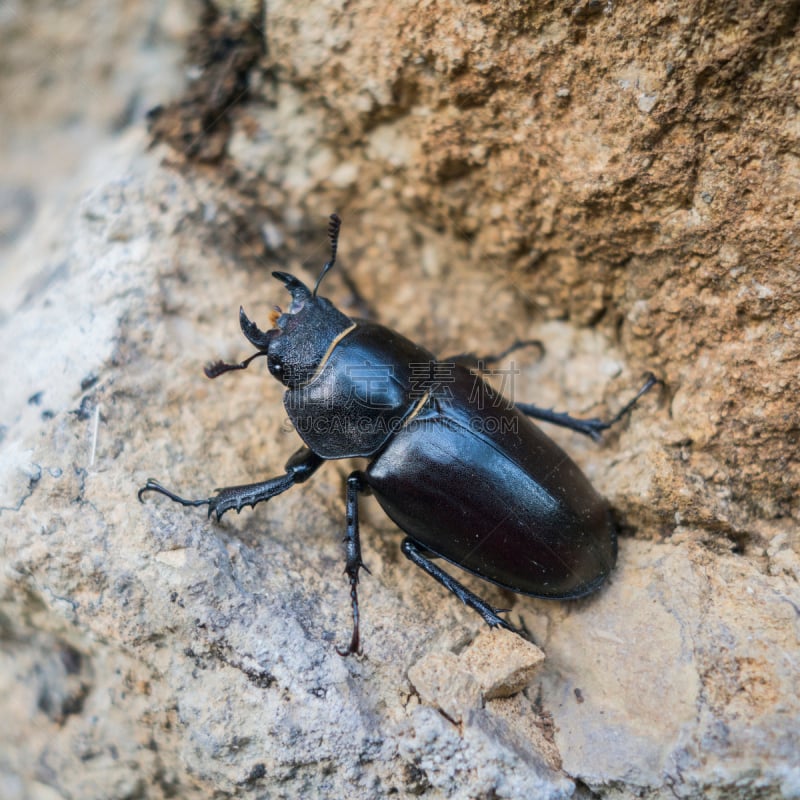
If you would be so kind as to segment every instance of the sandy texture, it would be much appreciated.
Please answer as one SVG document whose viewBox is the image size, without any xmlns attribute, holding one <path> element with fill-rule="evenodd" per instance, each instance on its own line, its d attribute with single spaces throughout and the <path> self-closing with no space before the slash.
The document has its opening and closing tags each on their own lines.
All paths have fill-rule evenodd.
<svg viewBox="0 0 800 800">
<path fill-rule="evenodd" d="M 192 5 L 84 3 L 58 10 L 11 4 L 0 15 L 5 116 L 0 193 L 0 376 L 0 710 L 0 796 L 14 800 L 246 797 L 605 798 L 800 798 L 800 608 L 797 201 L 800 177 L 796 3 L 576 5 L 541 6 L 507 3 L 270 3 L 267 15 L 212 19 Z M 281 389 L 257 360 L 248 372 L 206 380 L 203 363 L 250 354 L 237 323 L 239 305 L 262 325 L 286 295 L 269 271 L 282 268 L 311 281 L 326 257 L 325 218 L 334 209 L 344 218 L 339 265 L 324 290 L 348 314 L 375 317 L 441 354 L 498 352 L 520 337 L 545 343 L 514 354 L 494 380 L 513 397 L 587 416 L 616 412 L 651 368 L 666 382 L 599 446 L 568 431 L 551 431 L 610 502 L 623 530 L 617 571 L 596 596 L 563 604 L 520 598 L 469 577 L 464 582 L 529 630 L 544 653 L 504 632 L 494 632 L 400 555 L 400 535 L 372 500 L 362 502 L 364 657 L 344 659 L 336 652 L 349 638 L 350 606 L 343 566 L 344 478 L 358 463 L 329 463 L 307 484 L 221 523 L 152 495 L 140 506 L 135 491 L 150 476 L 190 496 L 275 475 L 299 443 L 282 410 Z"/>
</svg>

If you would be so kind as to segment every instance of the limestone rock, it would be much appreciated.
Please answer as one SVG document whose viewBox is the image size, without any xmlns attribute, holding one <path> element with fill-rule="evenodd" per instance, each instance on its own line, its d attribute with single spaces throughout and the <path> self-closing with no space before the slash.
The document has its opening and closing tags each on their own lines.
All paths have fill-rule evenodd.
<svg viewBox="0 0 800 800">
<path fill-rule="evenodd" d="M 480 685 L 483 696 L 487 700 L 512 696 L 527 686 L 531 681 L 536 671 L 545 659 L 545 655 L 539 648 L 508 631 L 500 629 L 495 629 L 482 632 L 466 649 L 461 656 L 461 661 L 475 676 Z"/>
<path fill-rule="evenodd" d="M 179 45 L 200 21 L 190 5 L 82 3 L 54 10 L 14 3 L 0 13 L 4 69 L 3 179 L 0 195 L 0 376 L 0 711 L 0 794 L 3 798 L 430 797 L 782 798 L 800 796 L 798 387 L 796 14 L 792 2 L 728 6 L 443 4 L 269 3 L 266 54 L 247 74 L 249 103 L 229 108 L 214 164 L 194 164 L 174 146 L 149 147 L 143 112 L 180 86 Z M 190 497 L 276 474 L 299 442 L 283 415 L 281 388 L 262 368 L 207 381 L 202 364 L 249 354 L 236 319 L 240 304 L 261 324 L 286 294 L 268 273 L 281 268 L 312 281 L 326 257 L 325 218 L 334 209 L 344 218 L 339 269 L 326 278 L 326 292 L 350 315 L 372 315 L 441 354 L 497 352 L 516 339 L 542 339 L 546 353 L 519 352 L 492 377 L 508 395 L 587 416 L 614 413 L 652 368 L 667 382 L 599 446 L 566 431 L 552 431 L 610 502 L 623 532 L 617 570 L 595 596 L 562 604 L 519 597 L 466 575 L 465 583 L 527 630 L 547 656 L 541 664 L 533 646 L 495 632 L 399 555 L 400 534 L 368 498 L 360 508 L 367 574 L 360 584 L 364 657 L 344 659 L 335 652 L 349 637 L 349 596 L 342 571 L 343 481 L 354 464 L 333 462 L 302 487 L 220 523 L 156 496 L 139 505 L 135 492 L 150 475 Z M 50 52 L 65 53 L 72 71 L 53 72 Z"/>
</svg>

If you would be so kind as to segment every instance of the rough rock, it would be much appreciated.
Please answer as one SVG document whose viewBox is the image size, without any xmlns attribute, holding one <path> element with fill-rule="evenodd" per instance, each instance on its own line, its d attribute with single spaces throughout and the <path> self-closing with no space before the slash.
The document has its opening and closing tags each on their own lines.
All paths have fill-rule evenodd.
<svg viewBox="0 0 800 800">
<path fill-rule="evenodd" d="M 179 50 L 201 13 L 193 7 L 85 3 L 57 11 L 13 5 L 0 13 L 7 123 L 0 134 L 4 178 L 0 193 L 0 317 L 4 346 L 0 351 L 0 710 L 0 796 L 9 798 L 324 797 L 800 798 L 800 598 L 797 233 L 798 143 L 797 7 L 790 2 L 666 6 L 466 4 L 273 3 L 251 22 L 266 34 L 266 53 L 247 75 L 247 99 L 229 110 L 210 165 L 166 143 L 150 149 L 143 112 L 180 95 Z M 349 596 L 342 570 L 343 480 L 353 465 L 334 461 L 307 483 L 258 508 L 216 522 L 158 496 L 137 504 L 136 491 L 150 475 L 189 496 L 277 474 L 299 441 L 283 417 L 280 386 L 261 368 L 206 381 L 202 364 L 248 354 L 236 320 L 239 304 L 261 322 L 286 294 L 268 275 L 276 267 L 312 279 L 326 257 L 325 216 L 334 209 L 344 217 L 339 266 L 326 280 L 326 293 L 350 314 L 375 316 L 440 353 L 499 351 L 518 338 L 542 340 L 546 352 L 520 351 L 494 378 L 511 395 L 588 416 L 615 412 L 652 368 L 666 383 L 599 446 L 558 429 L 552 432 L 609 500 L 623 532 L 617 570 L 595 596 L 563 604 L 520 598 L 467 576 L 465 583 L 527 630 L 544 651 L 484 630 L 480 620 L 399 555 L 400 534 L 369 499 L 362 504 L 362 540 L 369 569 L 360 584 L 364 657 L 343 659 L 335 650 L 349 638 Z M 81 80 L 45 65 L 53 49 Z"/>
<path fill-rule="evenodd" d="M 464 665 L 476 678 L 480 686 L 484 698 L 488 700 L 513 696 L 526 687 L 531 681 L 537 669 L 545 659 L 544 653 L 536 646 L 502 628 L 483 632 L 469 645 L 461 656 Z"/>
</svg>

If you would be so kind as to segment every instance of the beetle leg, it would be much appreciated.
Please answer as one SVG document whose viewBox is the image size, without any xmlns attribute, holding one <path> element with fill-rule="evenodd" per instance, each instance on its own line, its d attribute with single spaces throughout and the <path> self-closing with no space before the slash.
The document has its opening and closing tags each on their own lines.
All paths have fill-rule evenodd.
<svg viewBox="0 0 800 800">
<path fill-rule="evenodd" d="M 566 413 L 541 408 L 532 404 L 522 403 L 515 403 L 516 407 L 524 414 L 533 418 L 567 428 L 591 437 L 594 441 L 599 441 L 601 432 L 608 429 L 628 415 L 636 405 L 639 399 L 655 385 L 664 383 L 652 373 L 647 372 L 645 383 L 637 393 L 618 413 L 608 420 L 597 418 L 581 419 L 573 417 Z"/>
<path fill-rule="evenodd" d="M 406 557 L 445 587 L 466 605 L 476 611 L 490 627 L 502 627 L 521 635 L 520 631 L 498 615 L 501 609 L 496 609 L 470 591 L 423 555 L 424 549 L 418 545 L 410 538 L 405 538 L 401 546 L 401 550 Z"/>
<path fill-rule="evenodd" d="M 221 488 L 209 499 L 188 500 L 167 489 L 153 479 L 148 479 L 146 483 L 138 492 L 138 497 L 141 502 L 144 492 L 153 491 L 160 493 L 185 506 L 197 506 L 208 505 L 208 517 L 214 513 L 218 521 L 227 510 L 235 509 L 238 513 L 246 506 L 254 507 L 258 503 L 269 499 L 308 479 L 323 463 L 323 459 L 306 447 L 302 447 L 292 455 L 286 463 L 286 474 L 258 483 Z"/>
<path fill-rule="evenodd" d="M 499 353 L 479 356 L 471 352 L 455 355 L 442 360 L 442 363 L 457 363 L 467 367 L 476 369 L 480 372 L 488 365 L 495 364 L 501 361 L 512 353 L 522 348 L 534 346 L 538 348 L 543 355 L 545 351 L 544 345 L 538 340 L 521 340 L 517 339 L 508 347 Z"/>
<path fill-rule="evenodd" d="M 369 569 L 364 564 L 361 557 L 361 553 L 358 514 L 358 495 L 369 490 L 363 474 L 359 471 L 355 471 L 348 477 L 346 493 L 346 535 L 344 539 L 346 556 L 346 562 L 345 571 L 349 578 L 353 620 L 353 630 L 350 643 L 346 650 L 336 648 L 340 655 L 345 656 L 361 653 L 359 624 L 359 610 L 357 588 L 359 570 L 363 568 L 369 573 Z"/>
</svg>

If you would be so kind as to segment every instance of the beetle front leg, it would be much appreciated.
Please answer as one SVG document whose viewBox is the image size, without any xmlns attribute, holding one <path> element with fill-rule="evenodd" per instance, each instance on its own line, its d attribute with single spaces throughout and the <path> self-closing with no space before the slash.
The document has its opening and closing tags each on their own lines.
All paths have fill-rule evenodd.
<svg viewBox="0 0 800 800">
<path fill-rule="evenodd" d="M 369 574 L 369 570 L 364 564 L 361 557 L 361 553 L 358 514 L 358 495 L 369 489 L 363 474 L 359 471 L 355 471 L 348 477 L 346 493 L 346 532 L 345 541 L 346 562 L 345 571 L 349 578 L 353 620 L 353 630 L 350 644 L 346 650 L 337 649 L 340 655 L 345 656 L 361 653 L 359 623 L 359 610 L 357 588 L 359 570 L 363 568 Z"/>
<path fill-rule="evenodd" d="M 141 502 L 144 492 L 153 491 L 160 493 L 185 506 L 197 506 L 208 505 L 208 518 L 214 513 L 218 521 L 227 510 L 235 509 L 238 513 L 246 506 L 254 507 L 258 503 L 269 499 L 308 479 L 323 463 L 323 459 L 306 447 L 302 447 L 291 456 L 285 466 L 286 474 L 258 483 L 221 488 L 209 499 L 187 500 L 172 492 L 153 479 L 148 479 L 145 485 L 138 492 L 138 497 Z"/>
<path fill-rule="evenodd" d="M 515 633 L 522 635 L 520 631 L 498 615 L 502 609 L 496 609 L 474 594 L 427 558 L 423 553 L 423 549 L 410 538 L 405 538 L 401 546 L 401 550 L 405 556 L 452 593 L 466 605 L 479 613 L 486 623 L 491 627 L 502 627 Z"/>
<path fill-rule="evenodd" d="M 633 398 L 613 417 L 607 420 L 603 420 L 599 418 L 579 419 L 562 412 L 556 412 L 551 409 L 543 409 L 532 404 L 522 403 L 515 403 L 516 407 L 527 416 L 573 430 L 588 436 L 596 441 L 600 440 L 600 433 L 608 429 L 620 421 L 632 411 L 639 399 L 655 385 L 664 383 L 652 373 L 647 373 L 645 383 Z"/>
</svg>

